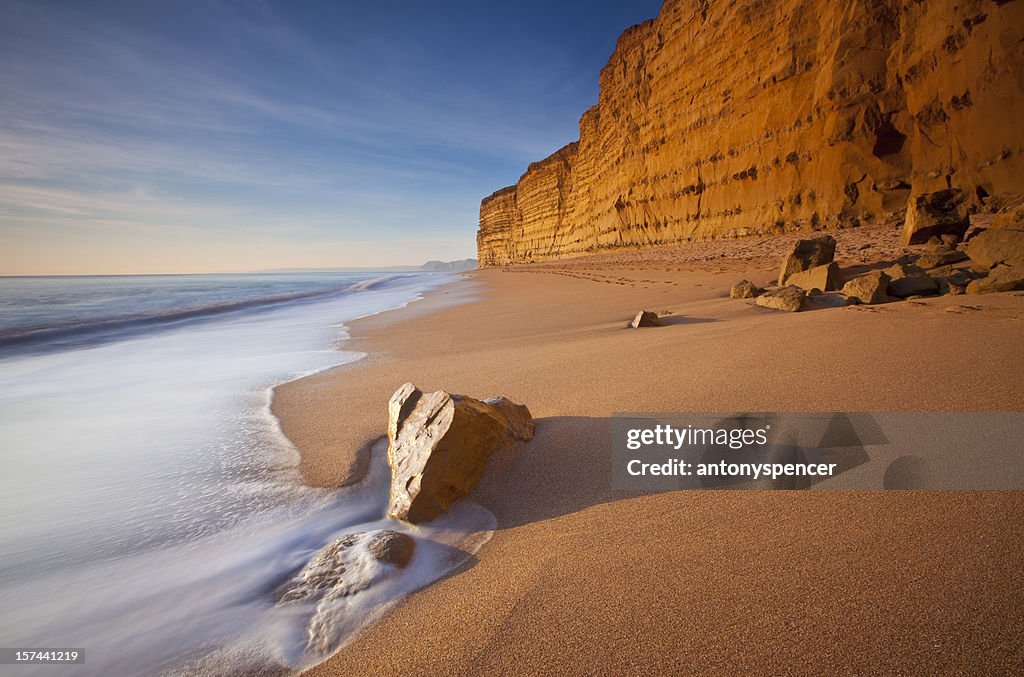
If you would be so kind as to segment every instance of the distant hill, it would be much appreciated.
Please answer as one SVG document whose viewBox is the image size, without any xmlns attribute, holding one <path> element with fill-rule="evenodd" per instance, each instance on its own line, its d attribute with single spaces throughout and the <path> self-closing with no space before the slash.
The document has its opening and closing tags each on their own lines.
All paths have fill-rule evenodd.
<svg viewBox="0 0 1024 677">
<path fill-rule="evenodd" d="M 291 273 L 298 272 L 461 272 L 476 269 L 478 261 L 474 258 L 446 262 L 434 260 L 418 266 L 353 267 L 311 268 L 283 268 L 259 272 Z"/>
<path fill-rule="evenodd" d="M 446 262 L 438 261 L 429 261 L 418 268 L 419 270 L 431 272 L 458 272 L 477 269 L 477 259 L 473 258 Z"/>
</svg>

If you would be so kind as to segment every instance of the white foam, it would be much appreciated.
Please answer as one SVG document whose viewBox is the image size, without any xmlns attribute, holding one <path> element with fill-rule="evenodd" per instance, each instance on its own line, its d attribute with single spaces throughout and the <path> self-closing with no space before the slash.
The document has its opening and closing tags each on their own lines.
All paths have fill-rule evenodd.
<svg viewBox="0 0 1024 677">
<path fill-rule="evenodd" d="M 312 609 L 276 607 L 271 592 L 303 566 L 314 553 L 342 533 L 381 528 L 387 497 L 387 471 L 381 459 L 374 459 L 368 479 L 347 492 L 312 489 L 298 483 L 297 456 L 269 412 L 270 390 L 275 384 L 359 358 L 359 354 L 329 350 L 340 323 L 404 304 L 451 278 L 422 276 L 397 285 L 378 285 L 345 297 L 211 321 L 87 349 L 0 360 L 0 439 L 4 439 L 4 473 L 0 475 L 0 630 L 6 646 L 61 646 L 85 648 L 85 665 L 19 667 L 19 674 L 100 675 L 152 675 L 188 664 L 215 672 L 244 656 L 298 668 L 322 658 L 400 597 L 443 574 L 454 563 L 441 555 L 474 552 L 494 518 L 467 503 L 448 519 L 426 529 L 407 527 L 419 546 L 411 566 L 348 600 L 345 608 L 321 609 L 319 652 L 306 652 Z"/>
</svg>

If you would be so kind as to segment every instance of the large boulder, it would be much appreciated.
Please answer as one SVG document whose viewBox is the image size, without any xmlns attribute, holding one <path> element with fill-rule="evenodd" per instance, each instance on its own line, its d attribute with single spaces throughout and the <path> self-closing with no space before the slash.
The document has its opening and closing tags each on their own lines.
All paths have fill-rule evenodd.
<svg viewBox="0 0 1024 677">
<path fill-rule="evenodd" d="M 632 328 L 651 327 L 662 326 L 662 322 L 656 313 L 650 311 L 640 310 L 628 326 Z"/>
<path fill-rule="evenodd" d="M 764 291 L 755 284 L 745 279 L 732 286 L 730 293 L 730 298 L 738 299 L 755 298 Z"/>
<path fill-rule="evenodd" d="M 767 291 L 756 298 L 755 303 L 760 306 L 784 311 L 795 312 L 800 310 L 806 297 L 806 291 L 800 287 L 794 285 L 790 285 L 774 290 Z"/>
<path fill-rule="evenodd" d="M 825 292 L 838 290 L 844 285 L 838 266 L 834 261 L 824 265 L 815 266 L 809 269 L 791 274 L 787 279 L 787 284 L 798 286 L 806 290 L 817 289 Z"/>
<path fill-rule="evenodd" d="M 884 271 L 873 271 L 851 280 L 844 285 L 842 292 L 846 296 L 859 299 L 863 304 L 874 304 L 883 303 L 889 299 L 888 292 L 888 286 L 891 280 L 890 276 Z"/>
<path fill-rule="evenodd" d="M 491 453 L 518 440 L 528 441 L 534 436 L 533 420 L 527 407 L 501 397 L 483 401 L 442 391 L 425 393 L 411 383 L 405 383 L 392 397 L 388 405 L 389 417 L 388 431 L 389 445 L 387 456 L 392 478 L 387 516 L 415 523 L 428 521 L 447 511 L 453 503 L 470 492 L 479 480 Z"/>
<path fill-rule="evenodd" d="M 970 225 L 967 207 L 962 191 L 955 189 L 947 189 L 936 192 L 921 194 L 911 198 L 907 208 L 904 226 L 903 241 L 905 245 L 923 244 L 928 242 L 930 238 L 952 235 L 959 239 L 963 238 Z"/>
<path fill-rule="evenodd" d="M 975 263 L 985 268 L 991 268 L 1001 264 L 1012 266 L 1024 266 L 1024 223 L 1020 228 L 1013 227 L 999 228 L 990 228 L 980 232 L 969 239 L 965 247 L 966 255 Z"/>
<path fill-rule="evenodd" d="M 966 292 L 973 294 L 1024 290 L 1024 267 L 1014 266 L 998 265 L 990 271 L 987 277 L 970 282 L 966 288 Z"/>
<path fill-rule="evenodd" d="M 784 260 L 781 268 L 778 282 L 780 286 L 786 285 L 789 277 L 795 273 L 805 271 L 817 266 L 825 265 L 832 262 L 835 254 L 836 242 L 835 238 L 827 234 L 812 238 L 798 240 L 794 245 L 792 250 Z"/>
</svg>

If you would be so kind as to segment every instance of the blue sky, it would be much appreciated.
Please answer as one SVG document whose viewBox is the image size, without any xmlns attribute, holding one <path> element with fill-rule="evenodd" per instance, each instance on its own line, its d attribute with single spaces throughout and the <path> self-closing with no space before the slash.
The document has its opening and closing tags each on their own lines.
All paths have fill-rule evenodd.
<svg viewBox="0 0 1024 677">
<path fill-rule="evenodd" d="M 406 264 L 473 256 L 480 198 L 516 180 L 529 162 L 540 159 L 578 136 L 578 116 L 597 100 L 597 78 L 622 30 L 657 14 L 661 2 L 297 2 L 0 2 L 0 274 L 242 271 L 284 267 Z"/>
</svg>

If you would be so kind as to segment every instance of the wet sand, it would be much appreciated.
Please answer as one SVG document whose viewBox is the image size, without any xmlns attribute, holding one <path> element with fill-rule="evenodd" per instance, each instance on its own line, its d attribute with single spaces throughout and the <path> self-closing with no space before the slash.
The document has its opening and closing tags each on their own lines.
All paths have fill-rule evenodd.
<svg viewBox="0 0 1024 677">
<path fill-rule="evenodd" d="M 538 423 L 534 441 L 493 459 L 473 498 L 495 513 L 499 528 L 472 564 L 410 597 L 309 675 L 562 674 L 988 674 L 1013 673 L 1024 662 L 1024 497 L 1018 492 L 678 492 L 637 496 L 611 490 L 610 415 L 625 411 L 1024 411 L 1024 294 L 946 297 L 893 304 L 781 313 L 727 298 L 729 287 L 743 276 L 761 285 L 777 275 L 778 254 L 794 236 L 771 241 L 695 245 L 477 272 L 409 307 L 352 323 L 346 348 L 366 351 L 367 359 L 277 388 L 273 410 L 302 455 L 302 474 L 311 485 L 334 486 L 356 480 L 363 473 L 362 450 L 385 432 L 387 399 L 404 382 L 483 397 L 501 394 L 529 406 Z M 889 229 L 838 232 L 840 264 L 862 269 L 899 255 L 901 248 Z M 662 328 L 627 330 L 624 325 L 640 308 L 669 313 Z"/>
</svg>

